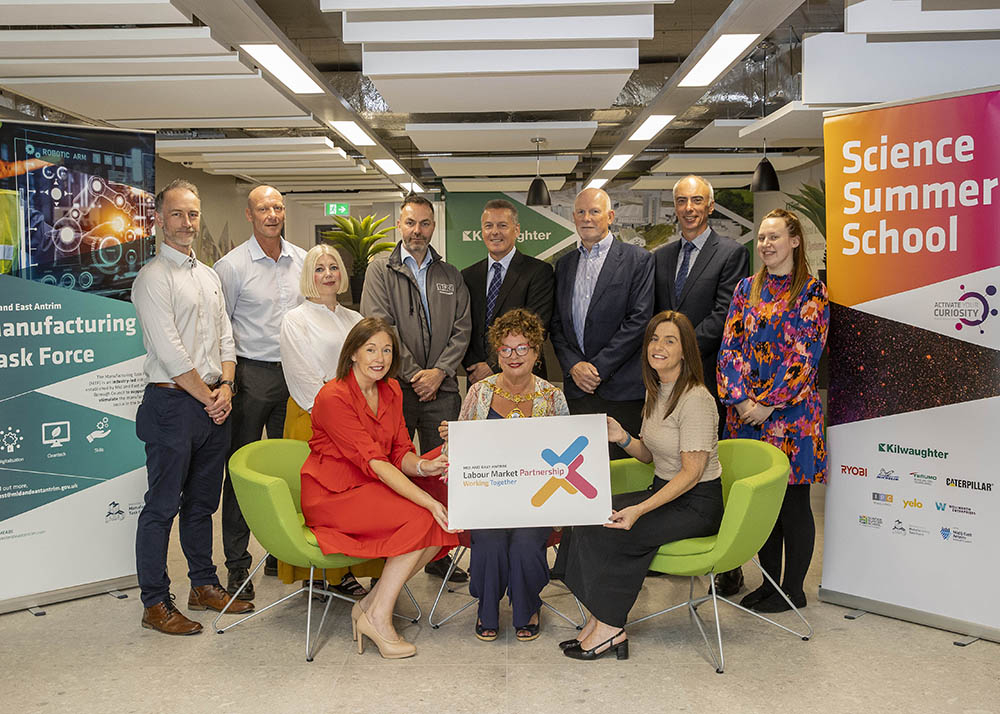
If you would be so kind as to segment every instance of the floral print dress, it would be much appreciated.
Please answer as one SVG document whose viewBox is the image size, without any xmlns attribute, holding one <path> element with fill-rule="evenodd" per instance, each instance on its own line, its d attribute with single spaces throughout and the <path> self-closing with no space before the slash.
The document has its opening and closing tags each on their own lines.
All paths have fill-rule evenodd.
<svg viewBox="0 0 1000 714">
<path fill-rule="evenodd" d="M 829 303 L 826 288 L 820 281 L 810 278 L 795 301 L 788 304 L 792 277 L 766 274 L 760 301 L 756 306 L 750 306 L 750 292 L 753 276 L 742 280 L 736 289 L 725 324 L 718 364 L 718 387 L 721 401 L 728 406 L 726 424 L 729 438 L 746 438 L 765 441 L 782 450 L 791 462 L 790 484 L 822 483 L 826 481 L 827 463 L 822 404 L 816 387 L 817 367 L 826 342 L 829 324 Z M 761 426 L 746 424 L 739 420 L 735 405 L 748 398 L 762 405 L 776 407 Z"/>
</svg>

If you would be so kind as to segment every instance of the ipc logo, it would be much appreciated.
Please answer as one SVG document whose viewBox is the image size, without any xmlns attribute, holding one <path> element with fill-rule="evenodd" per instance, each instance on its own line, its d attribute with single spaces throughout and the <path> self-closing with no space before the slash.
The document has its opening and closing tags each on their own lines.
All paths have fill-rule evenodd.
<svg viewBox="0 0 1000 714">
<path fill-rule="evenodd" d="M 552 450 L 547 448 L 542 450 L 541 458 L 554 468 L 559 469 L 560 473 L 549 478 L 531 499 L 531 504 L 535 507 L 540 507 L 561 487 L 571 494 L 582 493 L 588 500 L 597 497 L 597 490 L 593 485 L 580 475 L 578 470 L 584 460 L 582 452 L 589 442 L 587 438 L 581 435 L 568 446 L 562 454 L 557 454 Z"/>
</svg>

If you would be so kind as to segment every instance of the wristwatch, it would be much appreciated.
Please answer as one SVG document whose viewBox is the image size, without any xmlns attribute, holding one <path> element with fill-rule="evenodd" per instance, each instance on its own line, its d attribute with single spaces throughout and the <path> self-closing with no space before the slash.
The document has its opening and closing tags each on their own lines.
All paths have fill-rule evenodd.
<svg viewBox="0 0 1000 714">
<path fill-rule="evenodd" d="M 222 380 L 218 383 L 221 385 L 224 384 L 229 386 L 233 395 L 237 394 L 237 389 L 235 381 L 231 380 Z"/>
</svg>

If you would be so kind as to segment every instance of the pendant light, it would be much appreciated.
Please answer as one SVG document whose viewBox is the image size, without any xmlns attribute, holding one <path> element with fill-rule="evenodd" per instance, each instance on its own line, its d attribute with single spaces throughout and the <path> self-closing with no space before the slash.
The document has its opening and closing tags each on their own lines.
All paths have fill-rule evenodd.
<svg viewBox="0 0 1000 714">
<path fill-rule="evenodd" d="M 766 157 L 766 139 L 764 142 L 764 156 L 757 166 L 753 175 L 751 186 L 751 192 L 759 192 L 778 191 L 780 190 L 778 178 L 775 170 L 772 164 Z"/>
<path fill-rule="evenodd" d="M 526 205 L 531 206 L 551 206 L 551 201 L 548 189 L 544 180 L 540 175 L 540 145 L 546 141 L 546 138 L 537 137 L 530 140 L 536 145 L 536 176 L 532 181 L 529 187 L 526 200 Z"/>
</svg>

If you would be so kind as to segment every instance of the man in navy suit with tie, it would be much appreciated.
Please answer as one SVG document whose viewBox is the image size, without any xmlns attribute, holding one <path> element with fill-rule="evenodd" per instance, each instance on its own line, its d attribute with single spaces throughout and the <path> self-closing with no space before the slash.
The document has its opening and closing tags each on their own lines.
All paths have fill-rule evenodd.
<svg viewBox="0 0 1000 714">
<path fill-rule="evenodd" d="M 690 175 L 679 180 L 674 186 L 673 200 L 682 238 L 655 251 L 655 311 L 675 310 L 683 313 L 690 319 L 694 327 L 703 364 L 704 378 L 709 391 L 715 396 L 720 415 L 720 434 L 725 421 L 723 408 L 717 397 L 716 366 L 725 321 L 735 289 L 740 280 L 749 274 L 749 255 L 745 247 L 730 238 L 715 233 L 709 226 L 709 218 L 714 210 L 714 191 L 710 183 L 701 177 Z M 737 593 L 742 585 L 742 572 L 738 569 L 717 575 L 716 585 L 722 595 L 728 596 Z"/>
<path fill-rule="evenodd" d="M 488 343 L 488 329 L 495 319 L 511 309 L 525 308 L 538 315 L 547 330 L 553 310 L 554 279 L 552 267 L 548 263 L 526 255 L 515 249 L 520 230 L 517 207 L 502 198 L 487 201 L 482 216 L 482 238 L 489 256 L 463 270 L 462 275 L 470 294 L 470 309 L 472 321 L 472 336 L 463 362 L 471 384 L 499 371 L 496 355 Z M 545 377 L 541 362 L 536 369 L 537 374 Z"/>
<path fill-rule="evenodd" d="M 653 256 L 644 249 L 615 239 L 608 228 L 615 217 L 608 194 L 601 189 L 585 189 L 575 199 L 573 216 L 579 239 L 577 249 L 559 259 L 555 266 L 556 298 L 551 328 L 551 340 L 565 376 L 564 391 L 572 414 L 605 413 L 615 418 L 629 433 L 639 434 L 645 393 L 641 370 L 641 342 L 653 309 Z M 611 445 L 611 458 L 623 458 L 626 454 L 616 445 Z"/>
</svg>

